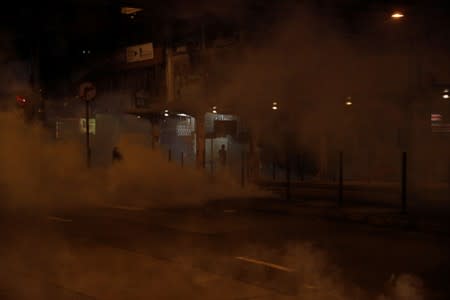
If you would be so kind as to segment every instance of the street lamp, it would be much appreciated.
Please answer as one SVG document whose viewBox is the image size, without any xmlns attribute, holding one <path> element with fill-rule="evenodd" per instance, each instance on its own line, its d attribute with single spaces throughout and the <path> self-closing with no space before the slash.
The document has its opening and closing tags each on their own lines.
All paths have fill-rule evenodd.
<svg viewBox="0 0 450 300">
<path fill-rule="evenodd" d="M 449 93 L 449 89 L 445 89 L 443 93 L 442 98 L 447 100 L 450 99 Z"/>
<path fill-rule="evenodd" d="M 405 16 L 402 12 L 398 11 L 397 11 L 393 13 L 392 12 L 391 18 L 397 20 L 399 20 L 405 17 Z"/>
<path fill-rule="evenodd" d="M 213 106 L 212 111 L 213 114 L 217 114 L 217 106 Z"/>
<path fill-rule="evenodd" d="M 278 103 L 277 102 L 273 102 L 272 105 L 272 110 L 278 110 Z"/>
<path fill-rule="evenodd" d="M 353 105 L 352 98 L 351 97 L 347 97 L 347 99 L 345 103 L 346 106 L 352 106 Z"/>
</svg>

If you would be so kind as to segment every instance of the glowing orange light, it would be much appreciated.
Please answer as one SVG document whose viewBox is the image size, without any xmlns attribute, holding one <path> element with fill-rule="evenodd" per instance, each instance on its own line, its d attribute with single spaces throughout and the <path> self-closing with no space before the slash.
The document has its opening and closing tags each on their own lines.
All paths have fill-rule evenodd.
<svg viewBox="0 0 450 300">
<path fill-rule="evenodd" d="M 404 14 L 401 12 L 394 12 L 391 16 L 391 18 L 396 19 L 400 19 L 404 17 Z"/>
</svg>

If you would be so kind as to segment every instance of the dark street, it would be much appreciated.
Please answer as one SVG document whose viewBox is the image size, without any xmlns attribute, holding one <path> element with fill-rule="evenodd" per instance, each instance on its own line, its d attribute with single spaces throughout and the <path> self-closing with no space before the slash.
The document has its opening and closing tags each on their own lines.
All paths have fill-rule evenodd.
<svg viewBox="0 0 450 300">
<path fill-rule="evenodd" d="M 2 250 L 2 295 L 7 299 L 147 299 L 149 295 L 157 295 L 157 299 L 290 299 L 376 299 L 389 291 L 390 279 L 410 275 L 423 280 L 423 290 L 413 282 L 406 281 L 403 293 L 410 299 L 421 299 L 419 293 L 426 293 L 426 299 L 448 299 L 448 281 L 450 261 L 448 255 L 450 244 L 447 236 L 360 224 L 328 220 L 317 214 L 285 214 L 261 212 L 255 204 L 240 208 L 218 203 L 201 208 L 161 210 L 141 209 L 137 207 L 88 207 L 75 211 L 54 212 L 50 215 L 19 215 L 3 219 L 1 230 L 4 239 Z"/>
<path fill-rule="evenodd" d="M 450 300 L 450 1 L 446 0 L 117 0 L 38 0 L 30 2 L 9 1 L 0 11 L 0 300 L 159 300 L 198 299 L 267 300 L 284 299 L 319 300 Z"/>
</svg>

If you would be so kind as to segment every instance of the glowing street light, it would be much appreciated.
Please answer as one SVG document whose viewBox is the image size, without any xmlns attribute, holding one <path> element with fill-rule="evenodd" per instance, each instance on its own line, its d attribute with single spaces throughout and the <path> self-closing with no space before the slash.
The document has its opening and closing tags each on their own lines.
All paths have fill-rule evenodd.
<svg viewBox="0 0 450 300">
<path fill-rule="evenodd" d="M 449 90 L 450 89 L 445 89 L 442 96 L 444 100 L 445 99 L 450 99 Z"/>
<path fill-rule="evenodd" d="M 398 20 L 404 18 L 405 15 L 401 12 L 399 11 L 395 11 L 397 12 L 392 13 L 391 18 L 394 19 Z"/>
<path fill-rule="evenodd" d="M 347 99 L 345 103 L 346 106 L 352 106 L 353 105 L 352 98 L 351 97 L 347 97 Z"/>
<path fill-rule="evenodd" d="M 272 105 L 272 110 L 278 110 L 278 103 L 277 102 L 273 102 Z"/>
<path fill-rule="evenodd" d="M 164 117 L 169 117 L 169 111 L 166 109 L 164 112 Z"/>
<path fill-rule="evenodd" d="M 217 106 L 213 106 L 212 111 L 213 114 L 217 114 Z"/>
</svg>

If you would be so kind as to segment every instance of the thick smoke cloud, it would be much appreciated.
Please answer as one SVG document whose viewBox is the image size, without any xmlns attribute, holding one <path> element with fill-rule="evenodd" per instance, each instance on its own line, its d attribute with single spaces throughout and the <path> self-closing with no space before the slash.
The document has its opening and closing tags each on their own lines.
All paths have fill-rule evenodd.
<svg viewBox="0 0 450 300">
<path fill-rule="evenodd" d="M 0 147 L 0 168 L 9 171 L 0 173 L 0 182 L 5 196 L 3 204 L 7 203 L 14 207 L 31 206 L 36 208 L 50 206 L 72 206 L 92 204 L 108 204 L 119 203 L 127 205 L 156 206 L 194 205 L 204 203 L 211 199 L 224 197 L 258 195 L 256 188 L 241 189 L 240 185 L 225 174 L 218 176 L 212 184 L 208 176 L 193 168 L 182 168 L 178 164 L 168 162 L 165 154 L 147 148 L 138 142 L 122 141 L 119 146 L 125 157 L 123 161 L 110 168 L 100 168 L 86 169 L 83 144 L 77 143 L 55 141 L 52 133 L 38 125 L 28 124 L 23 121 L 20 113 L 0 113 L 0 130 L 3 142 Z"/>
<path fill-rule="evenodd" d="M 434 141 L 423 142 L 423 137 L 430 134 L 429 117 L 430 106 L 434 96 L 429 92 L 433 76 L 440 74 L 441 67 L 431 61 L 447 61 L 441 50 L 425 43 L 419 37 L 411 47 L 409 31 L 415 30 L 415 24 L 397 23 L 389 19 L 389 14 L 369 18 L 373 24 L 365 24 L 366 28 L 355 34 L 348 27 L 348 22 L 320 12 L 307 5 L 291 3 L 274 24 L 270 24 L 265 31 L 249 36 L 236 55 L 224 54 L 213 63 L 209 82 L 213 104 L 234 110 L 247 122 L 257 140 L 283 151 L 309 151 L 318 154 L 320 138 L 326 137 L 328 154 L 337 157 L 337 152 L 343 150 L 352 162 L 356 174 L 367 168 L 367 160 L 372 160 L 379 171 L 379 180 L 392 180 L 399 176 L 400 152 L 407 150 L 410 154 L 412 178 L 417 178 L 426 173 L 430 180 L 444 180 L 444 171 L 435 172 L 429 168 L 433 149 L 443 147 Z M 391 178 L 382 178 L 381 164 L 388 167 Z M 271 110 L 272 102 L 277 102 L 279 109 L 275 112 Z M 350 96 L 353 106 L 344 105 Z"/>
<path fill-rule="evenodd" d="M 335 129 L 343 123 L 349 122 L 348 127 L 367 120 L 368 132 L 388 132 L 380 123 L 369 122 L 366 118 L 378 114 L 383 116 L 383 120 L 397 120 L 403 114 L 395 100 L 406 90 L 405 60 L 398 54 L 381 54 L 373 49 L 374 43 L 349 41 L 336 29 L 334 24 L 298 7 L 288 19 L 282 22 L 252 46 L 243 49 L 241 57 L 215 65 L 222 80 L 211 83 L 217 87 L 215 95 L 219 106 L 231 106 L 248 122 L 258 138 L 265 138 L 274 144 L 281 144 L 282 138 L 273 126 L 293 133 L 292 138 L 300 144 L 306 139 Z M 0 113 L 0 170 L 1 207 L 19 210 L 42 210 L 90 205 L 124 205 L 144 207 L 162 207 L 201 204 L 212 198 L 256 195 L 254 190 L 241 190 L 238 184 L 226 177 L 213 183 L 202 172 L 168 163 L 164 154 L 146 148 L 139 144 L 123 141 L 120 145 L 126 160 L 108 169 L 94 169 L 86 171 L 82 145 L 69 143 L 58 143 L 53 140 L 52 134 L 37 125 L 24 124 L 20 112 Z M 9 249 L 7 253 L 0 252 L 1 265 L 28 272 L 47 271 L 43 278 L 84 291 L 98 291 L 98 285 L 102 287 L 109 299 L 123 299 L 124 295 L 107 294 L 111 286 L 124 290 L 134 284 L 139 284 L 138 292 L 164 287 L 169 291 L 172 283 L 182 285 L 166 299 L 177 299 L 197 294 L 201 285 L 189 273 L 159 272 L 142 263 L 142 257 L 135 259 L 116 249 L 72 247 L 66 243 L 58 244 L 52 240 L 40 249 L 31 249 L 30 245 L 43 244 L 32 237 L 21 239 L 2 249 Z M 297 284 L 308 299 L 363 299 L 365 293 L 353 285 L 343 282 L 340 271 L 327 259 L 327 255 L 311 245 L 288 245 L 282 254 L 273 254 L 264 248 L 250 247 L 245 251 L 249 256 L 282 258 L 279 263 L 295 267 L 301 278 L 308 278 L 307 286 L 303 280 Z M 380 300 L 424 299 L 422 282 L 410 274 L 392 278 Z M 363 114 L 345 118 L 342 103 L 348 95 L 353 96 L 355 107 L 364 105 Z M 47 292 L 38 283 L 30 296 L 35 299 L 47 299 Z M 272 101 L 279 102 L 281 117 L 267 117 Z M 151 277 L 148 281 L 136 283 L 122 275 L 127 272 L 134 273 L 137 278 Z M 238 276 L 245 270 L 229 268 L 232 275 Z M 199 261 L 197 257 L 189 257 L 183 261 L 188 264 Z M 349 130 L 344 137 L 344 143 L 353 135 Z M 214 294 L 200 294 L 205 299 L 213 298 Z M 258 276 L 267 276 L 264 270 Z M 106 272 L 100 275 L 99 269 Z"/>
</svg>

